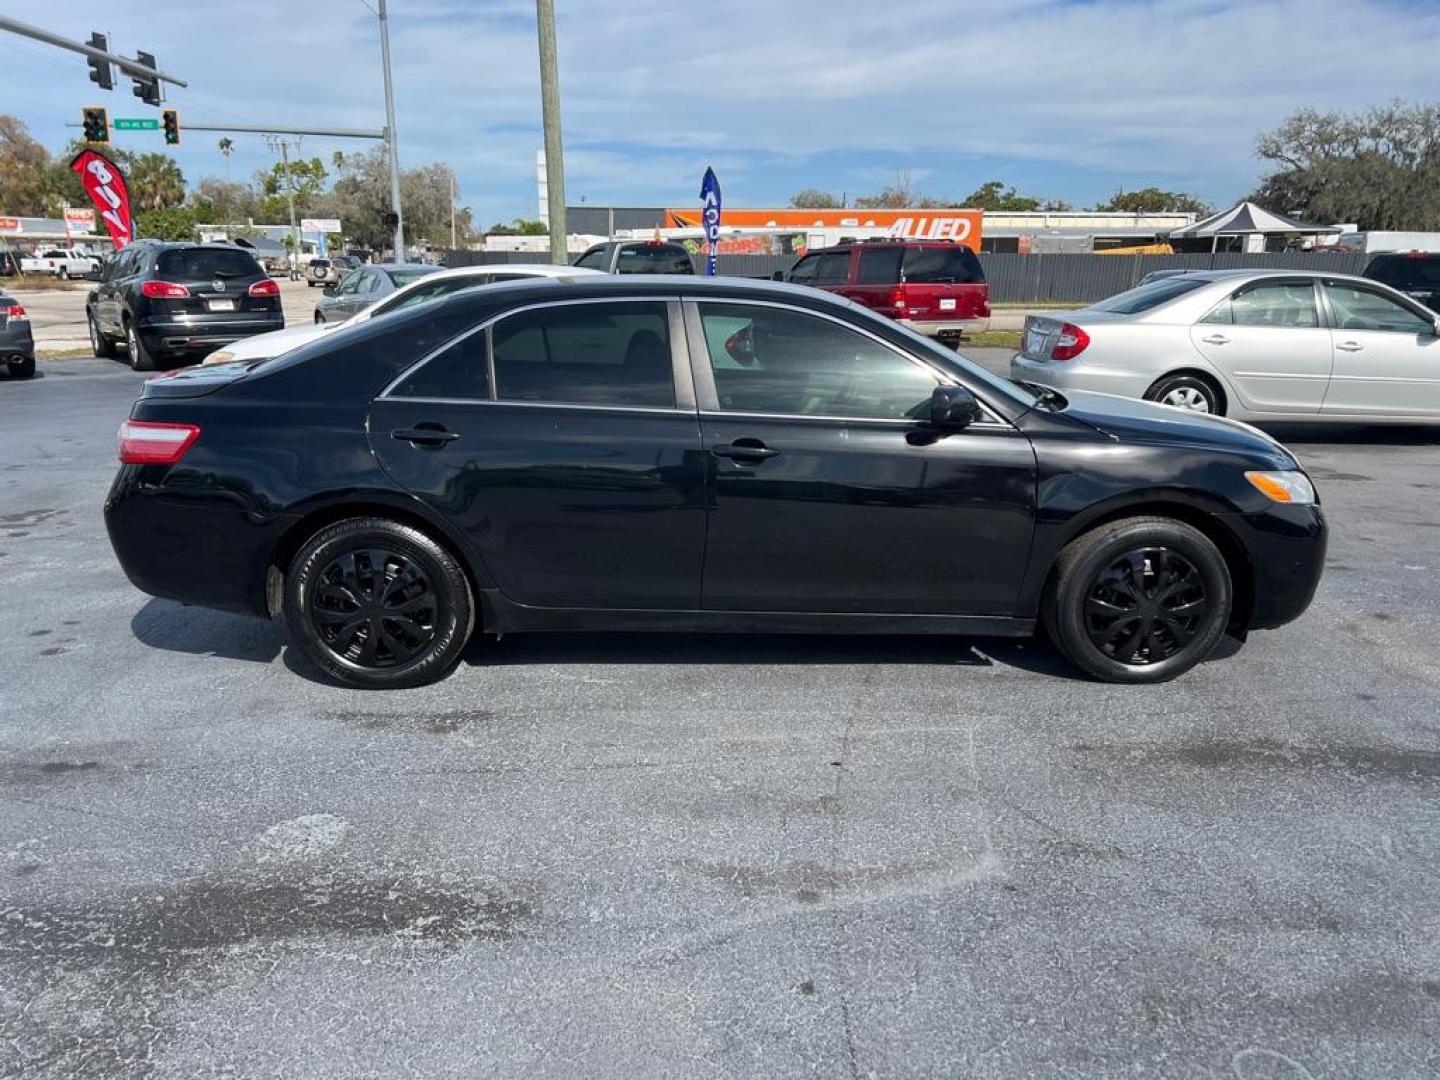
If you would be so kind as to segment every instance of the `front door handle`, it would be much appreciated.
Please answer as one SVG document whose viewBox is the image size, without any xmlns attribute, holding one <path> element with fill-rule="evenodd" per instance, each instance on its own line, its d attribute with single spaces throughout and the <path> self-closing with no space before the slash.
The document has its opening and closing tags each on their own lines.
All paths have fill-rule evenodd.
<svg viewBox="0 0 1440 1080">
<path fill-rule="evenodd" d="M 421 424 L 412 429 L 396 429 L 391 432 L 391 438 L 407 442 L 417 446 L 439 447 L 460 438 L 459 433 L 449 431 L 441 425 Z"/>
<path fill-rule="evenodd" d="M 1202 339 L 1205 343 L 1215 345 L 1222 345 L 1226 344 L 1231 340 L 1223 334 L 1212 334 Z"/>
<path fill-rule="evenodd" d="M 780 451 L 766 447 L 761 440 L 747 438 L 736 440 L 730 444 L 723 444 L 711 448 L 711 453 L 718 457 L 728 458 L 740 464 L 755 464 L 778 455 Z"/>
<path fill-rule="evenodd" d="M 1353 341 L 1347 341 L 1345 342 L 1337 343 L 1335 347 L 1337 350 L 1349 352 L 1357 352 L 1363 350 L 1363 345 Z"/>
</svg>

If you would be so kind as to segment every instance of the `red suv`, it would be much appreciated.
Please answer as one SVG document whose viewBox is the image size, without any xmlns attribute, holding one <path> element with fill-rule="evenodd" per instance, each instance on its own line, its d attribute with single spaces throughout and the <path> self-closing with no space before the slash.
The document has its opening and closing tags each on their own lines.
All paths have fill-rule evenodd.
<svg viewBox="0 0 1440 1080">
<path fill-rule="evenodd" d="M 922 334 L 946 340 L 957 340 L 963 331 L 986 330 L 990 314 L 988 288 L 980 262 L 970 248 L 952 241 L 911 241 L 881 239 L 845 244 L 805 254 L 784 277 L 792 283 L 809 285 L 839 294 L 890 317 Z"/>
</svg>

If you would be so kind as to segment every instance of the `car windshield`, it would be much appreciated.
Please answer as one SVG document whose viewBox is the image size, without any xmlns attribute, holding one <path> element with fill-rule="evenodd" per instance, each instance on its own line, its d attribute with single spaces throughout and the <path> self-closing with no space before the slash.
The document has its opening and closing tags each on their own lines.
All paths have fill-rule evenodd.
<svg viewBox="0 0 1440 1080">
<path fill-rule="evenodd" d="M 1385 256 L 1374 260 L 1367 269 L 1365 276 L 1371 279 L 1398 289 L 1440 288 L 1440 257 Z"/>
<path fill-rule="evenodd" d="M 429 274 L 437 272 L 438 268 L 434 267 L 417 265 L 412 267 L 403 267 L 392 269 L 387 271 L 390 278 L 397 288 L 402 287 Z"/>
<path fill-rule="evenodd" d="M 1135 314 L 1148 311 L 1210 283 L 1207 279 L 1185 275 L 1158 280 L 1126 291 L 1091 305 L 1090 310 L 1124 314 Z"/>
</svg>

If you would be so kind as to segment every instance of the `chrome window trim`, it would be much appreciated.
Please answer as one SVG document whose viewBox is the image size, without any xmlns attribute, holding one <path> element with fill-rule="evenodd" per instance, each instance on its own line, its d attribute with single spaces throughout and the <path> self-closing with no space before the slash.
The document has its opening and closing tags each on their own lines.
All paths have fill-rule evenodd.
<svg viewBox="0 0 1440 1080">
<path fill-rule="evenodd" d="M 702 419 L 720 420 L 725 419 L 807 421 L 834 424 L 858 424 L 893 427 L 897 429 L 911 430 L 924 425 L 925 421 L 912 418 L 884 418 L 848 417 L 808 414 L 761 413 L 749 412 L 729 412 L 718 410 L 702 410 L 699 414 Z M 1002 418 L 975 422 L 947 434 L 953 435 L 977 429 L 1000 431 L 1011 433 L 1018 431 Z"/>
<path fill-rule="evenodd" d="M 692 409 L 639 406 L 605 405 L 539 401 L 518 401 L 472 398 L 424 397 L 399 396 L 385 399 L 394 402 L 410 403 L 500 407 L 509 408 L 537 408 L 553 410 L 569 410 L 657 414 L 694 419 L 696 412 Z"/>
<path fill-rule="evenodd" d="M 778 301 L 743 299 L 719 299 L 686 297 L 686 331 L 703 351 L 700 363 L 704 368 L 704 390 L 697 389 L 701 416 L 744 416 L 748 418 L 778 418 L 870 423 L 897 423 L 912 426 L 923 421 L 891 417 L 852 417 L 823 415 L 740 412 L 731 413 L 720 408 L 713 377 L 713 369 L 699 309 L 701 304 L 726 304 L 734 306 L 761 306 L 781 309 L 826 320 L 867 338 L 936 378 L 938 385 L 952 386 L 961 385 L 949 372 L 925 359 L 901 348 L 868 330 L 829 313 Z M 977 401 L 991 419 L 969 426 L 1001 427 L 1014 431 L 1014 426 L 981 395 L 972 391 Z M 693 325 L 690 315 L 693 311 Z"/>
<path fill-rule="evenodd" d="M 410 376 L 453 346 L 478 333 L 486 333 L 486 353 L 491 396 L 487 398 L 461 399 L 470 402 L 499 401 L 494 368 L 493 327 L 502 319 L 530 311 L 553 307 L 603 303 L 657 303 L 666 306 L 667 331 L 673 339 L 677 328 L 670 324 L 670 302 L 679 302 L 681 298 L 670 296 L 622 296 L 618 297 L 589 297 L 546 300 L 506 309 L 463 331 L 437 346 L 405 369 L 381 390 L 376 399 L 397 397 L 401 400 L 428 400 L 393 395 L 392 391 Z M 677 375 L 673 368 L 674 357 L 672 345 L 672 383 L 676 383 Z M 566 405 L 571 403 L 533 403 Z"/>
</svg>

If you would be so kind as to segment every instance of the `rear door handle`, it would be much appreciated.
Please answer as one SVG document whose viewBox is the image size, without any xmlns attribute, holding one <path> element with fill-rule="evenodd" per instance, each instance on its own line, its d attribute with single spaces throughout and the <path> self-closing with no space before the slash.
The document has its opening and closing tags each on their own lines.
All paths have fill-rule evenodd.
<svg viewBox="0 0 1440 1080">
<path fill-rule="evenodd" d="M 438 425 L 428 426 L 422 424 L 412 429 L 396 429 L 391 432 L 391 437 L 396 440 L 408 442 L 413 445 L 438 447 L 461 438 L 459 433 L 451 432 Z"/>
<path fill-rule="evenodd" d="M 759 439 L 739 439 L 730 444 L 723 444 L 711 448 L 711 453 L 718 457 L 728 458 L 743 464 L 754 464 L 778 455 L 780 451 L 766 447 Z"/>
<path fill-rule="evenodd" d="M 1226 344 L 1231 340 L 1223 334 L 1213 334 L 1202 339 L 1206 343 L 1214 345 L 1222 345 Z"/>
<path fill-rule="evenodd" d="M 1340 351 L 1353 352 L 1363 351 L 1363 345 L 1352 341 L 1336 343 L 1335 348 Z"/>
</svg>

